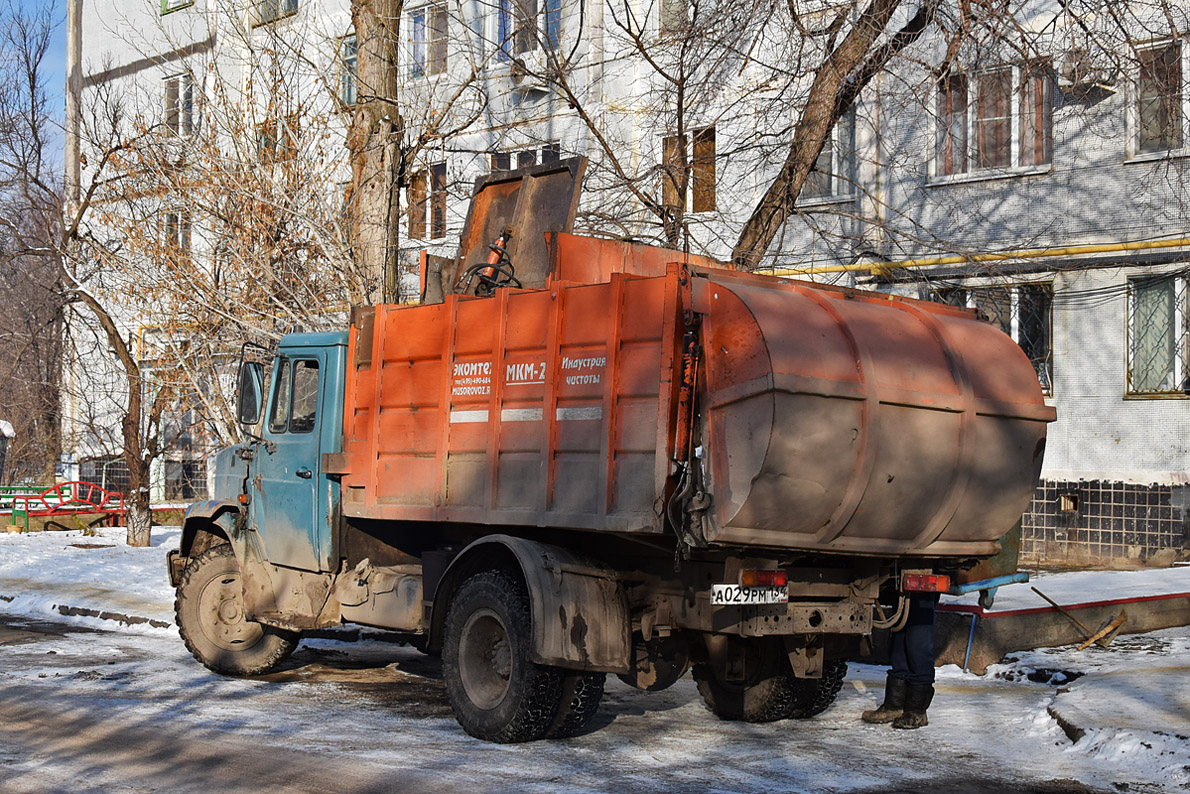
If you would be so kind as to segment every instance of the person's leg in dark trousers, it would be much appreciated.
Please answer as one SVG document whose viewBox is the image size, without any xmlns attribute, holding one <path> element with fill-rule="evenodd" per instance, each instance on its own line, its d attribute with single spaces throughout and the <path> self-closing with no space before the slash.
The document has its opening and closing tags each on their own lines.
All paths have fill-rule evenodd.
<svg viewBox="0 0 1190 794">
<path fill-rule="evenodd" d="M 908 613 L 905 626 L 891 635 L 890 671 L 887 677 L 884 703 L 877 709 L 863 712 L 862 719 L 867 722 L 880 724 L 892 722 L 895 728 L 918 728 L 929 724 L 925 714 L 933 698 L 934 666 L 934 621 L 935 609 L 939 596 L 935 593 L 914 593 L 909 595 Z"/>
</svg>

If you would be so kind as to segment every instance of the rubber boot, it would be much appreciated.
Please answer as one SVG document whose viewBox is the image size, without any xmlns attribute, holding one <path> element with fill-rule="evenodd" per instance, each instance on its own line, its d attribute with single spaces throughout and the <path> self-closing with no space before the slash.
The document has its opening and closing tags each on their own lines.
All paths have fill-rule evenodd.
<svg viewBox="0 0 1190 794">
<path fill-rule="evenodd" d="M 903 712 L 900 716 L 893 720 L 893 727 L 899 729 L 916 729 L 928 725 L 927 710 L 932 701 L 935 689 L 930 685 L 908 685 Z"/>
<path fill-rule="evenodd" d="M 884 701 L 877 709 L 864 711 L 860 719 L 866 722 L 876 724 L 885 724 L 893 721 L 901 716 L 905 707 L 908 685 L 904 679 L 894 676 L 890 673 L 886 680 L 885 697 Z"/>
</svg>

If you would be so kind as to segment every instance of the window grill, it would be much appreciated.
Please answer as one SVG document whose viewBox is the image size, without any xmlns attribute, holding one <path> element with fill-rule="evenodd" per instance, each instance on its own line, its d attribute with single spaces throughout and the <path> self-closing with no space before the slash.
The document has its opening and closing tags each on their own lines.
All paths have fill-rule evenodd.
<svg viewBox="0 0 1190 794">
<path fill-rule="evenodd" d="M 85 460 L 80 462 L 79 479 L 88 482 L 94 483 L 107 490 L 122 493 L 129 493 L 130 474 L 126 463 L 121 456 L 108 456 Z"/>
<path fill-rule="evenodd" d="M 1190 389 L 1190 369 L 1187 365 L 1187 350 L 1186 341 L 1188 321 L 1186 277 L 1165 276 L 1129 279 L 1128 288 L 1127 395 L 1183 395 Z"/>
<path fill-rule="evenodd" d="M 1031 361 L 1043 390 L 1047 395 L 1052 393 L 1053 360 L 1052 353 L 1052 283 L 986 287 L 940 287 L 931 289 L 929 296 L 931 300 L 950 305 L 975 309 L 989 322 L 998 327 L 1018 344 Z"/>
<path fill-rule="evenodd" d="M 189 501 L 208 497 L 205 464 L 202 460 L 192 460 L 190 461 L 165 461 L 165 470 L 164 496 L 167 501 Z"/>
</svg>

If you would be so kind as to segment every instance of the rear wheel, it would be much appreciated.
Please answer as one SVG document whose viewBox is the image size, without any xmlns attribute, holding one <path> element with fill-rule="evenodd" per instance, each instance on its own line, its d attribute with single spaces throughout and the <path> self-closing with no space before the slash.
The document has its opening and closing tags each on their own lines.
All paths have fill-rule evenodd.
<svg viewBox="0 0 1190 794">
<path fill-rule="evenodd" d="M 794 677 L 779 644 L 763 640 L 745 640 L 733 637 L 728 639 L 730 646 L 729 655 L 742 669 L 742 674 L 729 676 L 725 671 L 708 661 L 694 664 L 692 674 L 707 707 L 720 718 L 725 720 L 755 722 L 770 722 L 791 717 L 798 701 Z"/>
<path fill-rule="evenodd" d="M 446 621 L 442 658 L 446 691 L 457 720 L 466 732 L 480 739 L 504 743 L 522 742 L 542 738 L 554 726 L 562 690 L 562 670 L 532 662 L 531 612 L 523 586 L 510 575 L 499 570 L 476 574 L 461 585 L 452 600 Z"/>
<path fill-rule="evenodd" d="M 242 594 L 241 574 L 232 548 L 225 543 L 207 549 L 192 559 L 183 572 L 176 594 L 175 611 L 177 625 L 187 648 L 197 660 L 213 671 L 223 674 L 246 676 L 266 673 L 287 657 L 297 645 L 299 634 L 266 626 L 246 618 Z"/>
<path fill-rule="evenodd" d="M 792 679 L 790 683 L 794 694 L 794 705 L 789 716 L 795 718 L 808 718 L 824 712 L 833 704 L 843 684 L 847 671 L 847 664 L 845 660 L 830 660 L 825 662 L 822 677 L 818 679 L 796 678 L 789 674 Z"/>
</svg>

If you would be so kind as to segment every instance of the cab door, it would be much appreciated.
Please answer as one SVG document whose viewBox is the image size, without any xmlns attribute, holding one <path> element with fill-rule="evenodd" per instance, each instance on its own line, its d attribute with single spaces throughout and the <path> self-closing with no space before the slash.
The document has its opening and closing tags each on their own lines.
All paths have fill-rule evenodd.
<svg viewBox="0 0 1190 794">
<path fill-rule="evenodd" d="M 319 518 L 318 488 L 323 478 L 320 472 L 320 424 L 323 420 L 321 406 L 327 366 L 325 349 L 290 350 L 278 357 L 274 366 L 272 395 L 262 429 L 262 441 L 252 465 L 250 513 L 253 527 L 260 537 L 267 560 L 273 564 L 313 571 L 329 570 L 329 535 Z"/>
</svg>

